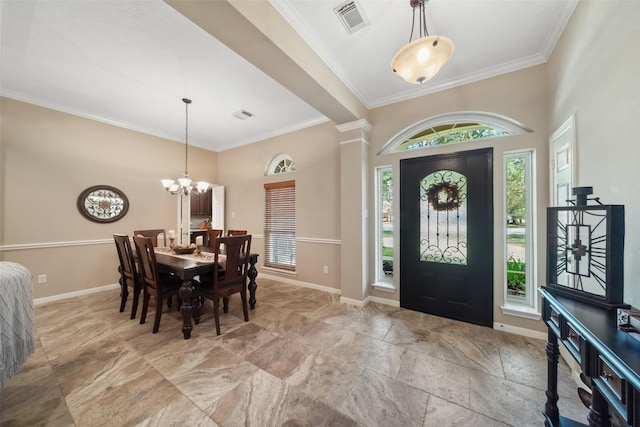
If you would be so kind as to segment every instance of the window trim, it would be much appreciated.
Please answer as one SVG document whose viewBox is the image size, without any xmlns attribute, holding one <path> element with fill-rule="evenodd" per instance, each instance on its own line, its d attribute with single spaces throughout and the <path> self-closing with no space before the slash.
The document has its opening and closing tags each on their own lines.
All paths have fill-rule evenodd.
<svg viewBox="0 0 640 427">
<path fill-rule="evenodd" d="M 501 308 L 504 314 L 533 319 L 539 318 L 538 298 L 536 242 L 536 221 L 537 217 L 536 202 L 536 162 L 535 149 L 504 151 L 503 158 L 503 202 L 504 228 L 503 251 L 503 298 L 504 304 Z M 525 257 L 527 282 L 526 286 L 526 294 L 524 302 L 509 298 L 507 290 L 507 274 L 506 263 L 508 254 L 507 237 L 507 174 L 506 170 L 508 159 L 525 157 L 525 178 L 526 200 L 525 227 L 526 253 Z"/>
</svg>

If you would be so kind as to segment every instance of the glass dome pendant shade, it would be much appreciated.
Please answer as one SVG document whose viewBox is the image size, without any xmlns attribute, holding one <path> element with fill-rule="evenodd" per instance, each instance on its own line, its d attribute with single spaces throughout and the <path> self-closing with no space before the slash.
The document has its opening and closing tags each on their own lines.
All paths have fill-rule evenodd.
<svg viewBox="0 0 640 427">
<path fill-rule="evenodd" d="M 420 11 L 419 17 L 420 37 L 412 42 L 413 26 L 409 43 L 401 48 L 394 56 L 391 62 L 391 68 L 394 73 L 409 83 L 414 84 L 421 84 L 433 78 L 444 65 L 448 63 L 452 56 L 454 51 L 454 44 L 449 38 L 442 36 L 429 36 L 427 31 L 424 7 L 425 0 L 411 0 L 410 3 L 412 7 L 415 21 L 415 16 L 416 8 L 419 7 Z"/>
<path fill-rule="evenodd" d="M 163 179 L 161 180 L 163 187 L 172 195 L 181 194 L 188 196 L 192 193 L 199 195 L 205 193 L 209 187 L 209 183 L 202 181 L 195 183 L 189 178 L 188 167 L 188 107 L 192 100 L 185 98 L 182 99 L 186 106 L 185 144 L 185 171 L 182 177 L 177 180 L 169 179 Z"/>
</svg>

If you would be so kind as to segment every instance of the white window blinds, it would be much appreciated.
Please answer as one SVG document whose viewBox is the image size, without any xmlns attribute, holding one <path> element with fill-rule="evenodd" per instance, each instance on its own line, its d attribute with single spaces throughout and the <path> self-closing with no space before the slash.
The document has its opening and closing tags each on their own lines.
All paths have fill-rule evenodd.
<svg viewBox="0 0 640 427">
<path fill-rule="evenodd" d="M 264 184 L 265 192 L 265 223 L 264 227 L 265 247 L 265 266 L 295 271 L 296 259 L 295 224 L 295 180 Z"/>
</svg>

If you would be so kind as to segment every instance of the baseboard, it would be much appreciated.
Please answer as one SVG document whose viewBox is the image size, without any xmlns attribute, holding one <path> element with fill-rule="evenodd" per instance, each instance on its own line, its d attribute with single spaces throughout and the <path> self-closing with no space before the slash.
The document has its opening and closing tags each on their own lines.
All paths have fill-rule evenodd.
<svg viewBox="0 0 640 427">
<path fill-rule="evenodd" d="M 76 291 L 52 296 L 34 299 L 34 305 L 38 305 L 54 301 L 62 300 L 66 299 L 99 292 L 115 289 L 120 289 L 120 284 L 114 284 L 106 285 L 94 288 L 86 289 L 80 291 Z"/>
<path fill-rule="evenodd" d="M 500 323 L 494 323 L 493 328 L 497 330 L 501 330 L 518 335 L 525 336 L 532 338 L 544 340 L 548 339 L 547 338 L 547 333 L 513 326 Z"/>
<path fill-rule="evenodd" d="M 368 296 L 366 300 L 367 301 L 369 301 L 386 305 L 394 307 L 400 307 L 400 304 L 398 300 L 393 300 L 385 298 L 378 297 L 372 296 Z"/>
<path fill-rule="evenodd" d="M 340 296 L 340 302 L 342 303 L 360 307 L 366 306 L 368 302 L 366 298 L 362 301 L 344 297 Z"/>
<path fill-rule="evenodd" d="M 264 270 L 261 270 L 258 276 L 258 279 L 263 278 L 274 280 L 299 286 L 318 290 L 330 293 L 340 294 L 341 290 L 339 289 L 307 282 L 305 282 L 285 277 L 277 275 L 272 275 L 264 272 Z"/>
</svg>

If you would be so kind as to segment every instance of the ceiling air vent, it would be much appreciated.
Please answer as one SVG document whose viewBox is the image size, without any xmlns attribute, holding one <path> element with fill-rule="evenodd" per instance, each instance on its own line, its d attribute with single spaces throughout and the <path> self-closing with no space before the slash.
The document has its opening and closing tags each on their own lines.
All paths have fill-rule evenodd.
<svg viewBox="0 0 640 427">
<path fill-rule="evenodd" d="M 243 110 L 239 110 L 239 111 L 232 113 L 233 116 L 241 120 L 245 120 L 252 117 L 254 115 L 253 114 L 247 111 Z"/>
<path fill-rule="evenodd" d="M 348 33 L 353 33 L 368 25 L 368 21 L 361 8 L 355 1 L 348 1 L 333 9 L 340 21 L 344 26 Z"/>
</svg>

